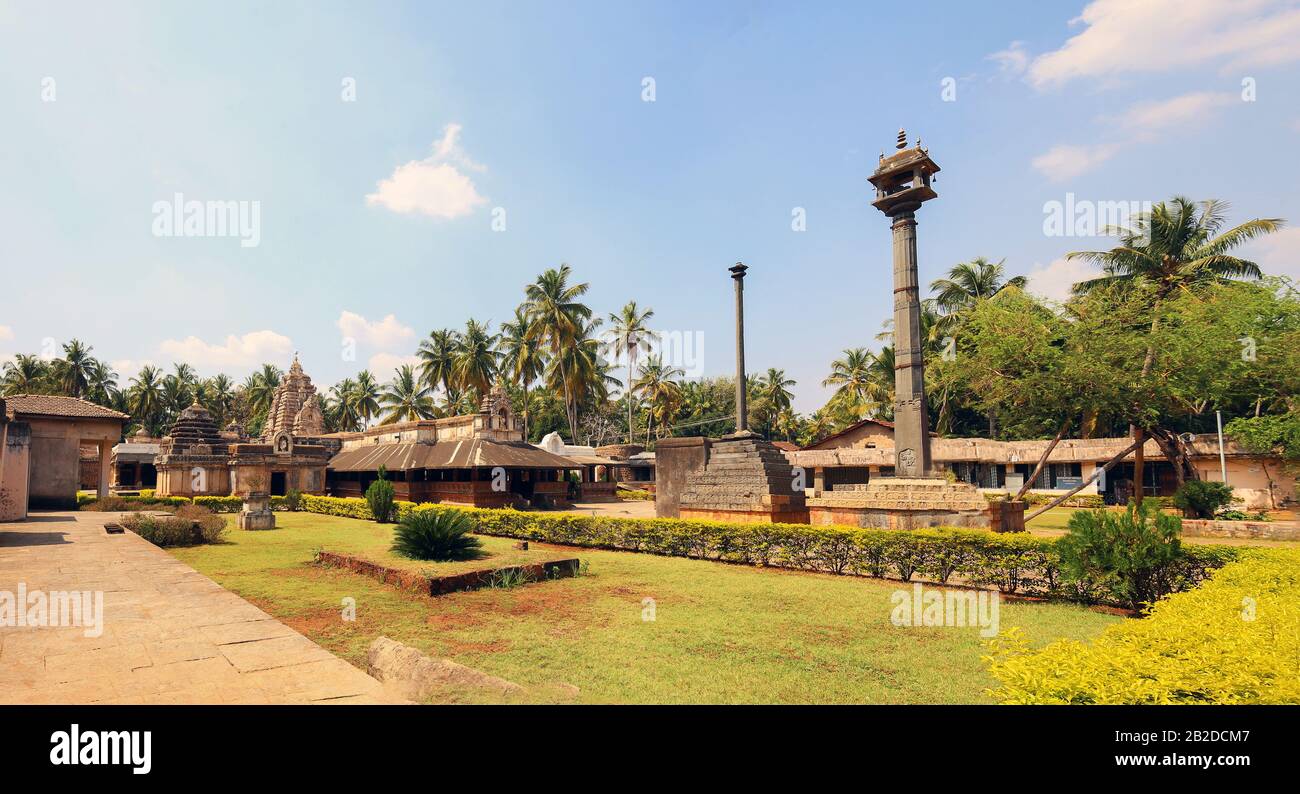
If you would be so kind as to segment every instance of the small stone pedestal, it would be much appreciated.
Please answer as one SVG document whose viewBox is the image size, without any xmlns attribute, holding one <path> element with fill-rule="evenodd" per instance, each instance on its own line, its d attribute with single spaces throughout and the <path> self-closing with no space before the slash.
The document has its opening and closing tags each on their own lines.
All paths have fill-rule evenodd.
<svg viewBox="0 0 1300 794">
<path fill-rule="evenodd" d="M 276 525 L 275 515 L 270 508 L 270 494 L 258 493 L 246 496 L 237 520 L 237 526 L 242 530 L 265 530 L 274 529 Z"/>
</svg>

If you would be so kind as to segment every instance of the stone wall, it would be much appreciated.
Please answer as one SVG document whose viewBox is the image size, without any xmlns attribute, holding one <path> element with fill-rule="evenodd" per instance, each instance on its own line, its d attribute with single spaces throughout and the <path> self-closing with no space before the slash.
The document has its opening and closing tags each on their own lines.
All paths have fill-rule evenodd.
<svg viewBox="0 0 1300 794">
<path fill-rule="evenodd" d="M 24 520 L 27 516 L 30 427 L 26 422 L 14 421 L 0 425 L 0 469 L 0 521 Z M 4 409 L 0 408 L 0 419 Z"/>
<path fill-rule="evenodd" d="M 1300 540 L 1300 528 L 1289 522 L 1218 521 L 1183 519 L 1182 524 L 1182 535 L 1192 537 L 1209 537 L 1259 539 L 1291 541 Z"/>
<path fill-rule="evenodd" d="M 699 437 L 661 439 L 656 445 L 655 490 L 656 516 L 661 517 L 675 518 L 680 517 L 680 500 L 689 474 L 701 470 L 707 463 L 711 446 L 710 439 Z"/>
</svg>

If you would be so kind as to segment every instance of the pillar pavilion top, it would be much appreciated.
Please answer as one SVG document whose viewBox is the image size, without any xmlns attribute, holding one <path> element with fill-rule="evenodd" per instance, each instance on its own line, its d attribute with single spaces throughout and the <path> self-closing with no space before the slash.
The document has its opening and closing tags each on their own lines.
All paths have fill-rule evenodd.
<svg viewBox="0 0 1300 794">
<path fill-rule="evenodd" d="M 915 146 L 908 147 L 906 133 L 900 128 L 895 153 L 886 158 L 882 152 L 877 169 L 867 180 L 876 188 L 876 199 L 872 205 L 889 217 L 906 212 L 914 212 L 923 202 L 936 198 L 937 194 L 932 187 L 933 175 L 941 169 L 931 158 L 918 137 Z"/>
</svg>

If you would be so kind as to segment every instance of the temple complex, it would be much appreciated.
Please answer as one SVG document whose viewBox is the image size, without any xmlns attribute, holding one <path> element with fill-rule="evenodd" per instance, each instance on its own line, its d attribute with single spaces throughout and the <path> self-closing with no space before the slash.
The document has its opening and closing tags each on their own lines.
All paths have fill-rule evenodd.
<svg viewBox="0 0 1300 794">
<path fill-rule="evenodd" d="M 590 464 L 548 452 L 524 441 L 521 421 L 515 416 L 507 394 L 497 385 L 482 399 L 479 412 L 447 418 L 380 425 L 358 433 L 338 433 L 325 437 L 340 442 L 342 450 L 329 461 L 328 488 L 331 495 L 361 497 L 383 468 L 399 500 L 418 502 L 442 502 L 483 507 L 528 506 L 547 507 L 564 506 L 582 495 L 583 474 Z"/>
<path fill-rule="evenodd" d="M 316 390 L 295 356 L 288 374 L 275 390 L 263 435 L 257 442 L 244 438 L 238 425 L 219 432 L 211 413 L 197 402 L 182 412 L 161 442 L 156 464 L 158 496 L 242 495 L 257 494 L 284 495 L 293 490 L 306 494 L 325 494 L 325 466 L 340 444 L 323 438 L 323 421 Z"/>
</svg>

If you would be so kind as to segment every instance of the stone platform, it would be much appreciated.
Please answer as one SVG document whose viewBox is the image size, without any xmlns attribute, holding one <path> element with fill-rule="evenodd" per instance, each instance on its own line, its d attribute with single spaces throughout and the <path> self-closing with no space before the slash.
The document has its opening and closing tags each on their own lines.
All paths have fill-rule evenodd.
<svg viewBox="0 0 1300 794">
<path fill-rule="evenodd" d="M 840 487 L 807 500 L 810 523 L 826 525 L 832 524 L 874 528 L 906 530 L 940 526 L 1007 531 L 1023 531 L 1024 502 L 1000 502 L 990 503 L 975 486 L 964 482 L 951 482 L 942 478 L 876 478 L 866 485 Z"/>
<path fill-rule="evenodd" d="M 808 523 L 809 516 L 801 483 L 797 483 L 794 469 L 781 450 L 755 434 L 744 433 L 725 438 L 713 444 L 704 468 L 688 476 L 680 501 L 680 518 L 754 523 Z"/>
</svg>

